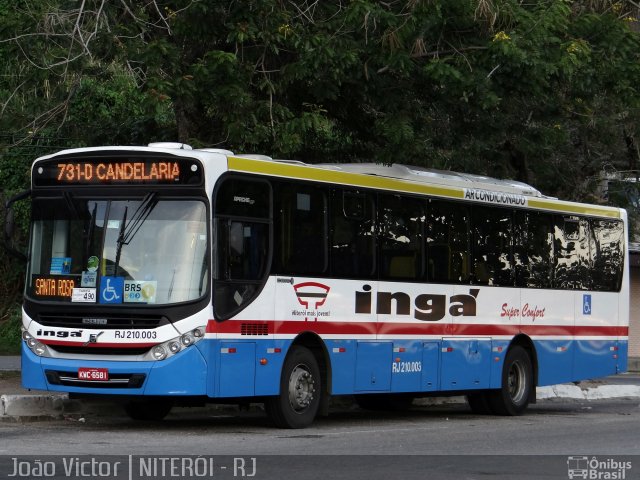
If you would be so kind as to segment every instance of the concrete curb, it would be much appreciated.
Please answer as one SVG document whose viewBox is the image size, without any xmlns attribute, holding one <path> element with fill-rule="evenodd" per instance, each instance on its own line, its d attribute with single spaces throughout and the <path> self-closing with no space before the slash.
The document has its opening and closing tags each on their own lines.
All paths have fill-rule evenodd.
<svg viewBox="0 0 640 480">
<path fill-rule="evenodd" d="M 76 418 L 83 422 L 83 416 L 103 416 L 118 413 L 120 408 L 118 404 L 101 400 L 89 400 L 83 401 L 69 398 L 67 394 L 22 395 L 18 394 L 12 395 L 0 395 L 0 421 L 32 421 L 58 419 L 68 417 Z M 626 398 L 640 399 L 640 385 L 603 385 L 585 388 L 572 384 L 553 385 L 536 389 L 538 402 L 567 400 L 582 401 L 594 401 L 607 399 Z M 420 398 L 415 401 L 413 405 L 420 406 L 454 405 L 463 404 L 467 401 L 464 396 L 454 396 L 450 397 L 432 397 Z M 228 405 L 214 405 L 207 406 L 209 410 L 232 415 L 237 409 Z M 344 405 L 344 400 L 336 400 L 335 405 Z"/>
<path fill-rule="evenodd" d="M 537 390 L 537 400 L 564 399 L 587 400 L 597 400 L 619 398 L 640 398 L 640 386 L 636 385 L 601 385 L 596 387 L 582 388 L 579 385 L 565 384 L 545 387 L 539 387 Z"/>
<path fill-rule="evenodd" d="M 10 417 L 11 418 L 34 417 L 61 417 L 64 413 L 77 408 L 73 401 L 69 399 L 67 395 L 2 395 L 0 398 L 0 418 Z"/>
</svg>

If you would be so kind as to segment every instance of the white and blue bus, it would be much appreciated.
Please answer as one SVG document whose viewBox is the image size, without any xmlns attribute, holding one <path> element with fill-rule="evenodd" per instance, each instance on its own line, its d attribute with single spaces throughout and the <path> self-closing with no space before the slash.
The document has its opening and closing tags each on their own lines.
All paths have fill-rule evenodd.
<svg viewBox="0 0 640 480">
<path fill-rule="evenodd" d="M 37 159 L 32 166 L 32 218 L 23 311 L 22 375 L 24 388 L 88 395 L 119 396 L 134 419 L 162 419 L 174 405 L 208 402 L 262 402 L 277 427 L 307 427 L 319 412 L 325 412 L 331 395 L 352 395 L 364 407 L 402 407 L 418 396 L 465 394 L 474 413 L 520 415 L 535 398 L 535 387 L 626 372 L 629 307 L 626 211 L 616 208 L 567 202 L 551 198 L 522 183 L 400 165 L 356 164 L 314 165 L 169 143 L 138 147 L 105 147 L 68 150 Z"/>
</svg>

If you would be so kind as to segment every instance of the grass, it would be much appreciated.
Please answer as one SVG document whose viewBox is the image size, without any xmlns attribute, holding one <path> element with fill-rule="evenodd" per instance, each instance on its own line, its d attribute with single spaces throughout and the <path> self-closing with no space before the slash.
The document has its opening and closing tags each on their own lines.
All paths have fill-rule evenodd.
<svg viewBox="0 0 640 480">
<path fill-rule="evenodd" d="M 0 325 L 0 355 L 20 355 L 21 335 L 21 314 L 20 308 L 15 308 Z"/>
</svg>

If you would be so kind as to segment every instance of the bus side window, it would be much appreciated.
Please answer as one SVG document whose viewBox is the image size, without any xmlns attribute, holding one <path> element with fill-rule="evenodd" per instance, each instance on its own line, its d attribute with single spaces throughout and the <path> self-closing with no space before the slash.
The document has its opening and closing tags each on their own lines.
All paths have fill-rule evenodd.
<svg viewBox="0 0 640 480">
<path fill-rule="evenodd" d="M 593 282 L 592 289 L 600 291 L 619 291 L 621 286 L 622 274 L 624 259 L 624 234 L 623 223 L 618 220 L 596 220 L 594 219 L 590 221 L 593 240 L 592 244 L 593 265 L 592 276 Z"/>
<path fill-rule="evenodd" d="M 380 232 L 380 272 L 381 278 L 390 279 L 412 279 L 421 278 L 423 269 L 423 234 L 425 218 L 423 203 L 419 200 L 412 198 L 388 195 L 381 195 L 379 199 L 378 214 L 378 221 Z"/>
<path fill-rule="evenodd" d="M 376 264 L 375 259 L 376 251 L 375 218 L 374 202 L 371 194 L 355 191 L 345 191 L 337 189 L 332 191 L 331 210 L 331 229 L 330 242 L 331 274 L 341 277 L 367 278 L 374 274 Z"/>
<path fill-rule="evenodd" d="M 323 274 L 327 268 L 327 202 L 326 195 L 323 189 L 316 186 L 301 185 L 282 183 L 274 188 L 275 200 L 275 235 L 276 235 L 273 271 L 279 274 L 295 274 L 318 275 Z"/>
<path fill-rule="evenodd" d="M 469 206 L 459 203 L 431 200 L 428 207 L 426 240 L 428 265 L 427 270 L 428 280 L 432 282 L 466 284 L 470 281 L 469 266 Z"/>
<path fill-rule="evenodd" d="M 555 248 L 555 267 L 554 284 L 555 288 L 585 290 L 591 288 L 591 259 L 589 239 L 589 225 L 587 220 L 570 217 L 556 216 L 554 228 Z"/>
<path fill-rule="evenodd" d="M 474 207 L 472 216 L 473 234 L 473 267 L 474 283 L 482 285 L 510 286 L 514 283 L 513 272 L 512 245 L 512 229 L 511 210 L 502 208 L 480 207 Z"/>
<path fill-rule="evenodd" d="M 516 276 L 516 286 L 526 288 L 552 288 L 554 247 L 552 224 L 551 216 L 543 213 L 518 211 L 515 218 L 514 233 L 514 256 Z"/>
</svg>

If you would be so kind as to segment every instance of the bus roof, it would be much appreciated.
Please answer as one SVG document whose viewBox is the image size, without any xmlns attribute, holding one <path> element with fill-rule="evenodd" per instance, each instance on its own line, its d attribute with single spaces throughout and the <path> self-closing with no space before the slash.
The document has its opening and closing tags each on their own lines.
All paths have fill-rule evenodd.
<svg viewBox="0 0 640 480">
<path fill-rule="evenodd" d="M 228 156 L 229 170 L 288 178 L 346 185 L 350 186 L 438 196 L 497 205 L 527 207 L 573 214 L 579 214 L 618 218 L 623 216 L 621 208 L 564 201 L 544 195 L 532 186 L 513 180 L 502 180 L 480 175 L 458 173 L 397 164 L 387 165 L 373 163 L 309 164 L 293 160 L 279 160 L 261 155 L 245 155 Z"/>
<path fill-rule="evenodd" d="M 568 213 L 620 218 L 625 215 L 620 208 L 563 201 L 543 194 L 531 185 L 513 180 L 505 180 L 479 175 L 454 172 L 400 164 L 387 165 L 376 163 L 339 163 L 309 164 L 296 160 L 281 160 L 258 154 L 236 154 L 226 149 L 193 149 L 186 144 L 166 142 L 151 144 L 147 147 L 137 146 L 108 146 L 67 150 L 43 157 L 37 160 L 48 159 L 59 155 L 85 153 L 100 151 L 155 151 L 197 157 L 204 161 L 211 154 L 226 155 L 229 170 L 234 171 L 366 188 L 437 196 L 497 205 L 527 207 Z"/>
</svg>

